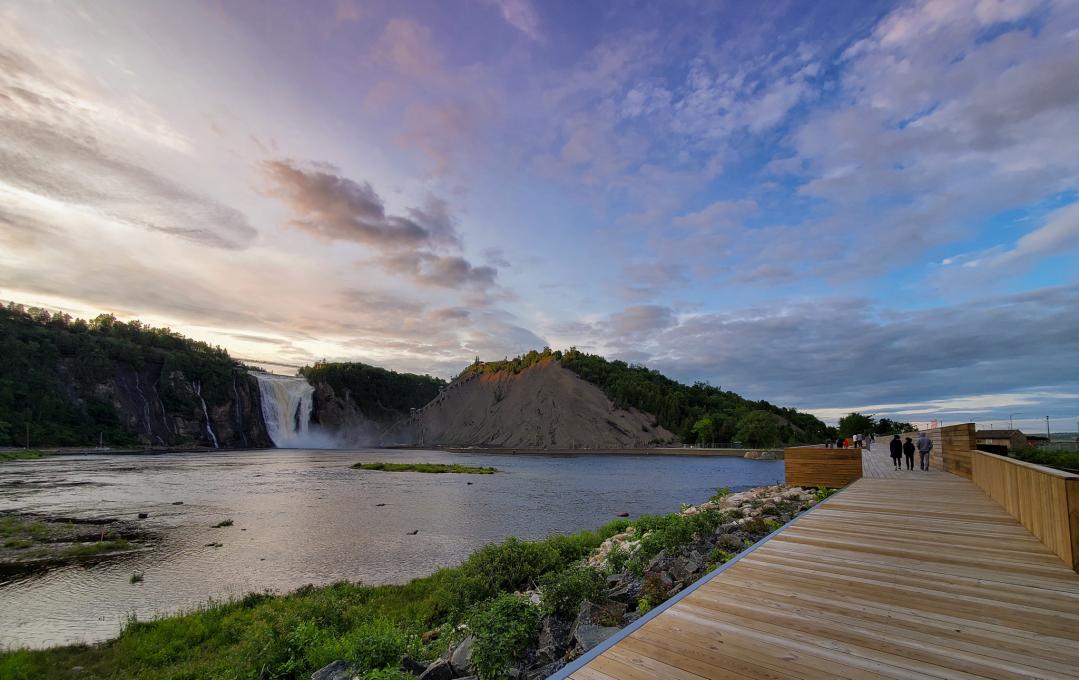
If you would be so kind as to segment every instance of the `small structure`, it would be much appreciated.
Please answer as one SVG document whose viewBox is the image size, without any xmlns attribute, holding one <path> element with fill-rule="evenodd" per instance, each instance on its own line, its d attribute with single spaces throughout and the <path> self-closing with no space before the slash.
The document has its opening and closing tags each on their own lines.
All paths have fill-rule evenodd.
<svg viewBox="0 0 1079 680">
<path fill-rule="evenodd" d="M 995 453 L 1006 453 L 1010 451 L 1024 448 L 1028 446 L 1028 437 L 1018 429 L 1002 429 L 998 430 L 977 430 L 976 435 L 976 442 L 979 449 Z"/>
</svg>

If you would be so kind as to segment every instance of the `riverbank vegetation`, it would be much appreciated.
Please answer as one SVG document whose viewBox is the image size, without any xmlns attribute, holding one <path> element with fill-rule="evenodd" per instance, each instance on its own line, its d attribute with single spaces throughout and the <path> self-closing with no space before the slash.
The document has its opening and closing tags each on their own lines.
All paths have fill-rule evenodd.
<svg viewBox="0 0 1079 680">
<path fill-rule="evenodd" d="M 394 472 L 413 472 L 439 474 L 447 473 L 466 474 L 493 474 L 499 471 L 495 467 L 467 466 L 456 464 L 410 463 L 396 463 L 375 462 L 371 463 L 357 463 L 351 466 L 353 469 Z"/>
<path fill-rule="evenodd" d="M 20 460 L 34 460 L 44 458 L 45 454 L 39 451 L 33 450 L 22 449 L 18 450 L 0 451 L 0 462 L 4 462 Z"/>
<path fill-rule="evenodd" d="M 503 677 L 511 668 L 528 669 L 524 677 L 542 677 L 582 652 L 581 640 L 597 643 L 596 634 L 609 635 L 700 577 L 704 570 L 729 559 L 813 502 L 813 492 L 772 487 L 740 494 L 718 493 L 710 502 L 670 515 L 615 520 L 598 529 L 529 542 L 513 538 L 481 548 L 460 565 L 402 585 L 372 586 L 344 582 L 322 587 L 305 586 L 287 595 L 254 594 L 153 621 L 128 620 L 118 638 L 99 645 L 75 645 L 36 651 L 12 650 L 0 653 L 0 677 L 14 679 L 69 677 L 71 668 L 79 666 L 83 678 L 302 678 L 340 659 L 366 680 L 395 680 L 412 677 L 431 664 L 466 663 L 469 672 L 486 680 Z"/>
<path fill-rule="evenodd" d="M 119 530 L 76 521 L 19 515 L 2 515 L 0 519 L 0 565 L 11 567 L 48 561 L 65 561 L 137 549 L 137 545 L 127 539 L 133 536 Z"/>
<path fill-rule="evenodd" d="M 737 394 L 703 382 L 686 385 L 669 378 L 654 369 L 581 352 L 575 348 L 564 351 L 546 348 L 502 361 L 482 362 L 478 359 L 461 374 L 506 371 L 517 373 L 541 362 L 553 360 L 600 388 L 620 408 L 632 408 L 652 414 L 657 424 L 677 435 L 682 442 L 705 446 L 718 442 L 740 441 L 752 447 L 767 447 L 798 443 L 819 443 L 835 437 L 834 431 L 813 415 L 762 401 L 748 400 Z"/>
</svg>

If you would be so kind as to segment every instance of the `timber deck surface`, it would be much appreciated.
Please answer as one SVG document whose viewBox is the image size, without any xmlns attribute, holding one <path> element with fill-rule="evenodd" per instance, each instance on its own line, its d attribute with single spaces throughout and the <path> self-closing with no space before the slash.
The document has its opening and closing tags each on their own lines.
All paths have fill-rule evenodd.
<svg viewBox="0 0 1079 680">
<path fill-rule="evenodd" d="M 568 676 L 576 680 L 617 680 L 727 678 L 846 678 L 852 680 L 888 678 L 1079 678 L 1079 576 L 968 480 L 941 471 L 895 471 L 880 441 L 872 452 L 866 452 L 865 477 L 824 502 Z"/>
</svg>

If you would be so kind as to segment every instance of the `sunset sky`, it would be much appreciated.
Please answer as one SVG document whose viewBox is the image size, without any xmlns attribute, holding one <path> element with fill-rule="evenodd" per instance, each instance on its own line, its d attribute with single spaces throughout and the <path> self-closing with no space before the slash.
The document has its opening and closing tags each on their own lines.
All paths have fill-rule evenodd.
<svg viewBox="0 0 1079 680">
<path fill-rule="evenodd" d="M 577 347 L 833 418 L 853 409 L 912 420 L 1007 425 L 1008 413 L 1027 429 L 1075 430 L 1079 414 L 1079 0 L 971 0 L 904 2 L 622 2 L 499 0 L 416 2 L 0 2 L 0 299 L 62 308 L 80 317 L 110 311 L 223 345 L 235 356 L 301 365 L 324 357 L 451 376 L 477 356 L 494 360 L 544 346 Z"/>
</svg>

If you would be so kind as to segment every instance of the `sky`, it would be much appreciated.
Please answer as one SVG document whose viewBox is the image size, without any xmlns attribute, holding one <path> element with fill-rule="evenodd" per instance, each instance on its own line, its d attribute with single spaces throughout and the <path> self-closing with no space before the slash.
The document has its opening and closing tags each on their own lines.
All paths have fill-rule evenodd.
<svg viewBox="0 0 1079 680">
<path fill-rule="evenodd" d="M 235 357 L 300 366 L 318 360 L 358 360 L 398 370 L 453 376 L 477 356 L 490 361 L 545 346 L 586 350 L 815 413 L 830 422 L 853 409 L 914 422 L 938 420 L 1043 430 L 1075 430 L 1079 407 L 1079 0 L 923 0 L 911 2 L 626 2 L 503 0 L 264 2 L 31 2 L 0 0 L 0 298 L 91 316 L 104 312 L 168 327 L 227 348 Z"/>
</svg>

